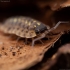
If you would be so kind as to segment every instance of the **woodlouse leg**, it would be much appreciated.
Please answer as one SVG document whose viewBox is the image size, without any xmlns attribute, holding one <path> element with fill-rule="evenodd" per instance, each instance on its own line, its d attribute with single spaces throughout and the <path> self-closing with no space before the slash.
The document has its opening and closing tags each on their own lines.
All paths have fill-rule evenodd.
<svg viewBox="0 0 70 70">
<path fill-rule="evenodd" d="M 54 43 L 53 42 L 52 47 L 54 47 Z"/>
<path fill-rule="evenodd" d="M 43 44 L 45 44 L 41 41 L 43 40 L 38 40 Z"/>
<path fill-rule="evenodd" d="M 45 44 L 41 41 L 43 40 L 38 40 L 43 44 Z M 39 35 L 41 35 L 40 31 L 39 30 Z"/>
<path fill-rule="evenodd" d="M 50 39 L 48 35 L 46 35 L 46 38 L 49 40 Z"/>
<path fill-rule="evenodd" d="M 19 36 L 16 40 L 16 45 L 15 43 L 16 47 L 20 38 Z"/>
<path fill-rule="evenodd" d="M 17 39 L 17 43 L 19 41 L 20 37 L 18 37 Z"/>
<path fill-rule="evenodd" d="M 27 44 L 27 38 L 25 38 L 25 44 Z"/>
<path fill-rule="evenodd" d="M 40 37 L 36 38 L 32 41 L 32 47 L 33 47 L 36 41 L 40 40 L 45 37 L 45 36 L 44 32 Z"/>
</svg>

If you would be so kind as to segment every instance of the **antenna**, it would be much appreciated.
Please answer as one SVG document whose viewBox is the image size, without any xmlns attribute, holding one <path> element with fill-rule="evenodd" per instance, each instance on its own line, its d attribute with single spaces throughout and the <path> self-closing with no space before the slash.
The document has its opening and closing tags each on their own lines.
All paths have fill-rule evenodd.
<svg viewBox="0 0 70 70">
<path fill-rule="evenodd" d="M 49 32 L 55 29 L 60 25 L 58 24 L 65 23 L 69 23 L 69 21 L 59 21 L 55 26 L 48 30 L 48 32 Z"/>
</svg>

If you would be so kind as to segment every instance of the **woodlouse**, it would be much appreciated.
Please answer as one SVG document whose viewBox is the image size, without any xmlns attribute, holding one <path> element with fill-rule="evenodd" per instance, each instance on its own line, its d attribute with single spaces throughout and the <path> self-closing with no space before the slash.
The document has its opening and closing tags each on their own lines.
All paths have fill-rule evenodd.
<svg viewBox="0 0 70 70">
<path fill-rule="evenodd" d="M 57 28 L 60 23 L 69 23 L 67 22 L 59 21 L 55 26 L 51 28 L 47 25 L 46 25 L 43 23 L 37 20 L 33 19 L 29 17 L 17 16 L 19 17 L 13 17 L 9 18 L 5 21 L 4 22 L 3 26 L 2 24 L 1 27 L 1 31 L 5 32 L 3 33 L 15 34 L 16 35 L 27 39 L 28 38 L 34 38 L 32 41 L 32 46 L 34 46 L 35 41 L 40 40 L 46 36 L 49 32 Z M 35 37 L 36 37 L 36 38 L 35 39 Z"/>
</svg>

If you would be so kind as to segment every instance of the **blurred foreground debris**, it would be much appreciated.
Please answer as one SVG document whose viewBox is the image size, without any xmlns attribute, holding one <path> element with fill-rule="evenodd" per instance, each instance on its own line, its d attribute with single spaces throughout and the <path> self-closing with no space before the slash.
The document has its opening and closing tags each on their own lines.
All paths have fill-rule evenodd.
<svg viewBox="0 0 70 70">
<path fill-rule="evenodd" d="M 43 64 L 41 65 L 43 65 L 42 68 L 36 69 L 39 70 L 69 70 L 70 68 L 70 43 L 65 45 L 64 45 L 60 47 L 56 53 L 50 58 L 47 60 L 48 61 Z"/>
</svg>

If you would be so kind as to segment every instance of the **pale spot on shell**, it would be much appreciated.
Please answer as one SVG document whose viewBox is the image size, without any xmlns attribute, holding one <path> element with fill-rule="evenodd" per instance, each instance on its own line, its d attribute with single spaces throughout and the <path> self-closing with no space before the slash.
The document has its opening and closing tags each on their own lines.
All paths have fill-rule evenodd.
<svg viewBox="0 0 70 70">
<path fill-rule="evenodd" d="M 33 26 L 36 27 L 36 25 Z"/>
<path fill-rule="evenodd" d="M 25 21 L 25 25 L 26 24 L 29 22 Z"/>
<path fill-rule="evenodd" d="M 14 21 L 15 22 L 18 20 L 15 18 Z"/>
<path fill-rule="evenodd" d="M 39 25 L 40 25 L 40 23 L 36 23 Z"/>
<path fill-rule="evenodd" d="M 31 25 L 30 21 L 28 25 L 30 26 Z"/>
<path fill-rule="evenodd" d="M 35 22 L 36 22 L 36 20 L 32 21 Z"/>
</svg>

